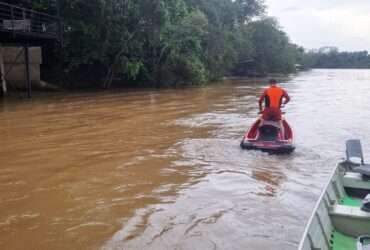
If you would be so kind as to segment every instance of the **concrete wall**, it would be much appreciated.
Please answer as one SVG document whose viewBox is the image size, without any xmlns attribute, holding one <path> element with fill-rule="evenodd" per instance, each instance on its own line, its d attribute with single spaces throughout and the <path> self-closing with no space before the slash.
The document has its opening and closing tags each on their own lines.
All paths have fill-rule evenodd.
<svg viewBox="0 0 370 250">
<path fill-rule="evenodd" d="M 26 78 L 26 70 L 24 50 L 22 47 L 3 47 L 3 51 L 5 71 L 7 73 L 6 78 L 7 83 L 9 88 L 23 89 L 27 87 Z M 29 50 L 30 74 L 30 78 L 33 84 L 40 85 L 40 65 L 42 61 L 41 47 L 30 47 Z"/>
</svg>

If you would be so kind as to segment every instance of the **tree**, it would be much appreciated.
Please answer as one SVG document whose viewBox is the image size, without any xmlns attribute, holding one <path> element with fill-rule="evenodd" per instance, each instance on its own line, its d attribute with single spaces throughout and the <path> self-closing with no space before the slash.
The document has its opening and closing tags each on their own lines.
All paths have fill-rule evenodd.
<svg viewBox="0 0 370 250">
<path fill-rule="evenodd" d="M 273 18 L 266 18 L 250 23 L 249 27 L 255 52 L 254 55 L 254 59 L 258 72 L 265 74 L 271 72 L 277 72 L 288 73 L 294 71 L 296 59 L 294 54 L 295 48 L 290 44 L 289 39 L 286 34 L 282 31 L 278 25 L 277 21 Z"/>
<path fill-rule="evenodd" d="M 264 18 L 252 21 L 264 13 L 265 7 L 262 0 L 89 0 L 61 0 L 61 12 L 64 22 L 64 36 L 65 46 L 59 59 L 69 82 L 87 82 L 109 88 L 114 79 L 119 79 L 118 84 L 122 85 L 139 82 L 154 86 L 173 85 L 180 83 L 196 84 L 219 78 L 225 75 L 238 71 L 242 62 L 252 62 L 260 72 L 293 72 L 298 48 L 289 43 L 289 39 L 274 19 Z M 45 7 L 44 0 L 35 0 L 34 4 L 41 8 Z"/>
</svg>

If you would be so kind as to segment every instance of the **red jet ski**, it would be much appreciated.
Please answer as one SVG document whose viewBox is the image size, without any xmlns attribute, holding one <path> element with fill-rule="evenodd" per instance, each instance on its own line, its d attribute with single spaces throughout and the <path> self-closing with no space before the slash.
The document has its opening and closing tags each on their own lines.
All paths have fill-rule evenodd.
<svg viewBox="0 0 370 250">
<path fill-rule="evenodd" d="M 261 150 L 266 152 L 273 153 L 287 154 L 291 153 L 295 150 L 295 146 L 293 144 L 293 132 L 291 128 L 287 122 L 284 118 L 280 121 L 266 121 L 261 118 L 259 118 L 245 135 L 242 140 L 240 146 L 244 149 L 250 150 L 254 149 Z"/>
</svg>

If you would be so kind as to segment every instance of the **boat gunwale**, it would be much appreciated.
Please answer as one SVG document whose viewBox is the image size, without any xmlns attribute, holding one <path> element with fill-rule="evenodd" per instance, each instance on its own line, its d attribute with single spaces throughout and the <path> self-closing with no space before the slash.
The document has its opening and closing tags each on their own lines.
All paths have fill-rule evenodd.
<svg viewBox="0 0 370 250">
<path fill-rule="evenodd" d="M 337 172 L 340 167 L 341 163 L 342 162 L 338 162 L 335 168 L 331 171 L 329 180 L 328 180 L 315 205 L 312 213 L 311 214 L 307 224 L 306 225 L 303 235 L 301 238 L 298 250 L 303 250 L 305 240 L 308 238 L 311 245 L 311 240 L 307 237 L 309 237 L 309 230 L 314 219 L 321 203 L 323 201 L 327 191 L 332 182 L 332 180 L 334 176 Z"/>
</svg>

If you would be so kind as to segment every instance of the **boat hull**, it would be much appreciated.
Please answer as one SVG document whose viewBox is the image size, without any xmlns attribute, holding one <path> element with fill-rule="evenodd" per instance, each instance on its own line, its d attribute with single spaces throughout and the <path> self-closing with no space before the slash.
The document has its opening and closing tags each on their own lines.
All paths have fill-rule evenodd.
<svg viewBox="0 0 370 250">
<path fill-rule="evenodd" d="M 350 250 L 363 249 L 356 247 L 362 239 L 370 240 L 370 213 L 362 210 L 362 200 L 365 198 L 363 193 L 361 196 L 351 196 L 348 191 L 360 188 L 362 192 L 366 190 L 366 195 L 370 194 L 370 182 L 363 179 L 362 175 L 358 173 L 349 171 L 344 168 L 342 164 L 338 164 L 329 179 L 328 183 L 322 193 L 315 207 L 304 233 L 299 246 L 298 250 L 330 250 L 343 249 Z"/>
<path fill-rule="evenodd" d="M 241 148 L 248 150 L 260 150 L 264 152 L 282 154 L 288 154 L 292 153 L 295 149 L 294 145 L 293 145 L 289 143 L 267 142 L 261 141 L 249 141 L 248 139 L 244 138 L 243 139 L 240 144 Z"/>
</svg>

